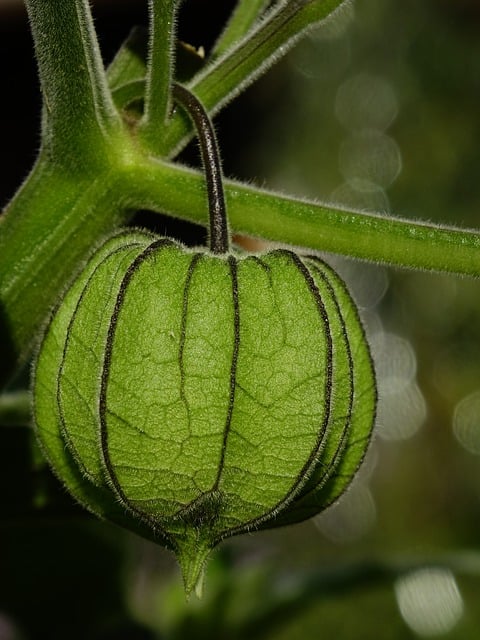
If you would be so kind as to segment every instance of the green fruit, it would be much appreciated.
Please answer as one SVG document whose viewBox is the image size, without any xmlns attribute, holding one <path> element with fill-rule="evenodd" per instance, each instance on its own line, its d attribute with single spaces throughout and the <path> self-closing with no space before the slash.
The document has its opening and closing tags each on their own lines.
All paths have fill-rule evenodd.
<svg viewBox="0 0 480 640">
<path fill-rule="evenodd" d="M 53 468 L 75 498 L 94 513 L 163 543 L 175 552 L 182 567 L 187 593 L 199 583 L 202 567 L 211 549 L 226 537 L 261 528 L 267 528 L 307 519 L 334 501 L 347 487 L 365 454 L 374 420 L 376 396 L 374 374 L 367 343 L 355 306 L 339 276 L 322 261 L 279 249 L 263 255 L 216 254 L 188 249 L 172 241 L 130 231 L 109 239 L 95 254 L 65 296 L 46 331 L 37 360 L 34 387 L 34 401 L 38 437 Z"/>
<path fill-rule="evenodd" d="M 347 487 L 364 456 L 374 422 L 376 395 L 372 362 L 356 308 L 339 276 L 321 260 L 284 250 L 239 257 L 230 252 L 219 157 L 213 126 L 200 102 L 184 87 L 173 85 L 173 96 L 193 118 L 201 141 L 209 199 L 211 251 L 190 250 L 170 240 L 132 231 L 109 238 L 90 260 L 66 294 L 48 326 L 37 358 L 33 394 L 38 438 L 55 472 L 77 500 L 96 514 L 166 545 L 175 552 L 182 568 L 186 592 L 200 589 L 203 566 L 209 553 L 222 539 L 252 530 L 292 523 L 311 517 L 336 500 Z"/>
</svg>

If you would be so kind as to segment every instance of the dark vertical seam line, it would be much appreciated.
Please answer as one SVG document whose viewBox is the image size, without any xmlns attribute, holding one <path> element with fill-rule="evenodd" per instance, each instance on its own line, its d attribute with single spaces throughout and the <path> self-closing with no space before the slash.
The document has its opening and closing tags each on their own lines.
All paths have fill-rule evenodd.
<svg viewBox="0 0 480 640">
<path fill-rule="evenodd" d="M 308 256 L 308 259 L 315 263 L 321 264 L 323 268 L 333 274 L 337 279 L 338 284 L 346 296 L 350 299 L 351 309 L 362 335 L 365 345 L 367 356 L 372 374 L 374 388 L 373 395 L 374 409 L 372 419 L 372 427 L 375 422 L 378 398 L 378 391 L 376 383 L 375 370 L 373 359 L 367 339 L 364 327 L 357 307 L 350 293 L 346 284 L 340 276 L 334 271 L 332 267 L 316 256 Z M 364 458 L 365 453 L 358 462 L 356 469 L 352 475 L 352 479 L 358 470 Z M 370 428 L 366 444 L 367 448 L 372 436 L 373 428 Z M 331 501 L 324 506 L 326 507 L 332 503 Z M 354 404 L 354 390 L 352 405 Z M 350 446 L 347 440 L 346 447 Z"/>
<path fill-rule="evenodd" d="M 329 422 L 331 417 L 332 403 L 333 373 L 333 343 L 330 328 L 330 323 L 327 311 L 319 290 L 308 268 L 298 256 L 292 252 L 284 250 L 279 250 L 279 252 L 290 256 L 294 264 L 303 276 L 314 301 L 325 328 L 325 334 L 327 346 L 327 353 L 325 371 L 325 415 L 317 439 L 316 443 L 309 458 L 303 468 L 297 480 L 297 484 L 292 486 L 291 492 L 295 493 L 301 483 L 302 477 L 308 475 L 311 466 L 314 462 L 329 428 Z"/>
<path fill-rule="evenodd" d="M 287 495 L 266 513 L 242 525 L 230 528 L 222 534 L 222 538 L 231 536 L 256 527 L 274 517 L 276 513 L 286 508 L 295 498 L 302 485 L 302 481 L 306 482 L 308 473 L 315 461 L 325 433 L 328 428 L 331 410 L 332 369 L 333 351 L 328 315 L 318 289 L 308 269 L 296 254 L 288 250 L 280 249 L 274 251 L 269 255 L 280 255 L 290 258 L 294 265 L 302 275 L 309 291 L 313 298 L 325 330 L 325 334 L 327 345 L 327 355 L 325 369 L 325 401 L 326 409 L 320 433 L 310 455 L 296 478 Z"/>
<path fill-rule="evenodd" d="M 261 258 L 258 256 L 254 255 L 250 255 L 244 260 L 254 262 L 263 270 L 268 274 L 271 274 L 271 267 L 263 262 Z M 271 277 L 270 280 L 271 282 Z"/>
<path fill-rule="evenodd" d="M 218 470 L 217 476 L 212 490 L 214 491 L 218 489 L 221 477 L 224 467 L 227 444 L 228 438 L 230 431 L 235 399 L 236 379 L 240 341 L 240 320 L 239 305 L 238 284 L 237 261 L 234 256 L 229 256 L 228 261 L 230 269 L 232 283 L 233 323 L 234 344 L 233 347 L 232 360 L 230 368 L 230 381 L 229 402 L 224 430 L 223 439 Z"/>
<path fill-rule="evenodd" d="M 350 387 L 348 412 L 346 416 L 341 438 L 334 455 L 330 463 L 314 486 L 301 496 L 302 501 L 316 492 L 324 488 L 332 476 L 332 472 L 337 466 L 338 462 L 338 458 L 344 450 L 350 431 L 354 397 L 354 365 L 351 350 L 350 342 L 344 317 L 340 307 L 334 287 L 323 270 L 327 265 L 320 260 L 311 263 L 311 267 L 314 271 L 323 281 L 330 293 L 337 311 L 340 321 L 343 337 L 345 341 L 349 372 L 349 385 Z M 334 272 L 329 273 L 338 279 L 338 284 L 344 284 Z"/>
<path fill-rule="evenodd" d="M 376 383 L 375 368 L 371 350 L 367 338 L 364 325 L 357 306 L 351 294 L 350 293 L 346 284 L 340 276 L 336 273 L 332 267 L 316 256 L 310 255 L 306 257 L 313 262 L 321 264 L 324 268 L 332 273 L 337 279 L 339 287 L 341 287 L 345 295 L 349 298 L 351 306 L 351 311 L 355 318 L 364 342 L 374 382 L 374 399 L 376 404 L 378 397 L 378 391 Z"/>
<path fill-rule="evenodd" d="M 76 448 L 73 443 L 66 426 L 61 389 L 66 356 L 70 343 L 71 331 L 79 310 L 87 291 L 93 279 L 102 265 L 110 258 L 126 248 L 130 249 L 136 246 L 140 246 L 140 242 L 136 242 L 129 245 L 124 245 L 107 254 L 95 268 L 87 280 L 81 292 L 69 321 L 60 365 L 58 372 L 56 383 L 56 401 L 59 413 L 61 425 L 61 434 L 75 461 L 82 471 L 93 484 L 97 482 L 87 470 L 80 457 Z"/>
<path fill-rule="evenodd" d="M 315 263 L 323 264 L 323 266 L 337 277 L 339 285 L 345 294 L 351 301 L 351 310 L 359 327 L 365 343 L 368 358 L 375 382 L 376 382 L 375 375 L 375 368 L 370 346 L 367 339 L 364 325 L 357 306 L 350 293 L 346 284 L 340 276 L 336 273 L 332 267 L 315 255 L 308 255 L 307 258 Z M 374 390 L 375 396 L 375 403 L 378 399 L 378 390 L 376 384 Z"/>
<path fill-rule="evenodd" d="M 158 531 L 169 541 L 174 549 L 176 546 L 170 535 L 149 515 L 144 513 L 127 498 L 119 482 L 110 458 L 108 446 L 108 433 L 106 421 L 106 397 L 110 373 L 113 344 L 120 311 L 129 285 L 136 272 L 144 261 L 158 249 L 179 245 L 167 239 L 162 239 L 152 243 L 135 259 L 127 270 L 120 286 L 108 331 L 101 377 L 101 384 L 99 400 L 100 446 L 105 468 L 114 489 L 121 500 L 131 511 L 139 516 L 141 520 L 149 524 L 154 532 Z"/>
<path fill-rule="evenodd" d="M 186 408 L 187 412 L 189 431 L 191 426 L 190 417 L 190 407 L 185 394 L 185 381 L 184 356 L 184 351 L 186 336 L 186 330 L 188 310 L 188 300 L 193 273 L 199 261 L 204 254 L 200 253 L 194 254 L 188 269 L 184 286 L 182 308 L 181 324 L 179 344 L 178 359 L 180 374 L 180 397 Z"/>
</svg>

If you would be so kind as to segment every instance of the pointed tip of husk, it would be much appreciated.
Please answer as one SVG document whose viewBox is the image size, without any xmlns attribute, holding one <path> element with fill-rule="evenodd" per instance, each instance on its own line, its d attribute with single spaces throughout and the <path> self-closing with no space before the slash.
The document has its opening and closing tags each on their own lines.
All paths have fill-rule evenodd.
<svg viewBox="0 0 480 640">
<path fill-rule="evenodd" d="M 206 562 L 211 550 L 210 546 L 200 541 L 189 540 L 184 543 L 181 548 L 177 550 L 177 558 L 182 572 L 185 594 L 188 601 L 193 592 L 198 599 L 202 598 Z"/>
</svg>

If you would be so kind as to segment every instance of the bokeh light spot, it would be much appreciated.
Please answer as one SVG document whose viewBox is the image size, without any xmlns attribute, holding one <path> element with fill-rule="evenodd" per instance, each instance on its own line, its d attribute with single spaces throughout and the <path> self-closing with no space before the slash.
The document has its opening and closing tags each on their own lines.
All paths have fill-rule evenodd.
<svg viewBox="0 0 480 640">
<path fill-rule="evenodd" d="M 398 112 L 398 103 L 394 92 L 390 84 L 382 77 L 360 72 L 342 84 L 338 90 L 335 103 L 335 113 L 338 120 L 345 128 L 353 131 L 359 129 L 375 129 L 385 131 L 394 120 Z"/>
<path fill-rule="evenodd" d="M 359 190 L 379 187 L 386 188 L 392 184 L 400 173 L 402 165 L 400 150 L 396 142 L 390 137 L 381 132 L 369 129 L 365 129 L 349 137 L 342 143 L 339 153 L 339 166 L 345 180 Z"/>
<path fill-rule="evenodd" d="M 334 38 L 320 39 L 320 34 L 315 34 L 305 39 L 297 49 L 291 54 L 290 61 L 294 69 L 304 77 L 310 79 L 319 80 L 321 79 L 326 80 L 339 74 L 350 65 L 351 57 L 351 47 L 348 39 L 338 38 Z"/>
<path fill-rule="evenodd" d="M 384 296 L 389 286 L 387 271 L 382 267 L 360 263 L 356 261 L 346 259 L 340 256 L 329 256 L 328 261 L 342 277 L 348 285 L 348 287 L 356 303 L 361 310 L 372 309 L 377 306 Z"/>
<path fill-rule="evenodd" d="M 464 610 L 463 601 L 454 576 L 449 570 L 440 568 L 427 568 L 412 572 L 398 579 L 395 584 L 395 592 L 398 606 L 402 616 L 408 626 L 417 634 L 424 637 L 438 636 L 450 632 L 457 624 L 461 618 Z"/>
<path fill-rule="evenodd" d="M 374 526 L 376 519 L 376 509 L 373 497 L 368 487 L 363 484 L 357 482 L 333 505 L 313 519 L 315 525 L 326 538 L 333 542 L 340 544 L 347 544 L 355 541 L 367 533 Z"/>
<path fill-rule="evenodd" d="M 386 213 L 390 211 L 390 204 L 388 196 L 383 188 L 373 184 L 367 184 L 358 182 L 354 185 L 350 183 L 346 182 L 335 189 L 332 193 L 330 198 L 332 202 L 349 208 L 356 209 L 366 212 L 373 212 Z"/>
<path fill-rule="evenodd" d="M 0 640 L 21 640 L 22 636 L 13 622 L 6 614 L 0 612 Z"/>
<path fill-rule="evenodd" d="M 404 388 L 414 380 L 416 376 L 417 362 L 414 350 L 410 342 L 401 336 L 391 333 L 383 332 L 372 338 L 372 348 L 375 358 L 375 365 L 377 376 L 380 380 L 385 380 L 386 386 L 392 386 L 392 380 L 396 389 Z"/>
<path fill-rule="evenodd" d="M 424 422 L 427 414 L 426 403 L 423 395 L 416 384 L 412 384 L 400 392 L 393 387 L 386 388 L 384 384 L 379 383 L 379 393 L 380 399 L 377 413 L 378 435 L 385 440 L 394 441 L 405 440 L 414 436 L 418 431 Z"/>
<path fill-rule="evenodd" d="M 453 420 L 453 431 L 456 438 L 461 445 L 468 451 L 476 455 L 480 455 L 480 391 L 476 391 L 462 399 L 457 405 L 454 411 Z"/>
<path fill-rule="evenodd" d="M 377 432 L 380 437 L 386 440 L 395 441 L 405 440 L 415 435 L 425 420 L 427 412 L 427 406 L 423 395 L 416 382 L 416 371 L 417 365 L 415 352 L 409 341 L 394 334 L 383 332 L 372 336 L 371 343 L 376 368 L 379 400 L 377 414 Z"/>
</svg>

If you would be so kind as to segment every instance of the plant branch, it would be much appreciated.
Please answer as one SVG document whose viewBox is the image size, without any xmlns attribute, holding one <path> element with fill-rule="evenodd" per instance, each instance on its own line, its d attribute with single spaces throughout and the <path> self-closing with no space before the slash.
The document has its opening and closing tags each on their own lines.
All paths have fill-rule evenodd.
<svg viewBox="0 0 480 640">
<path fill-rule="evenodd" d="M 144 115 L 140 125 L 140 132 L 142 140 L 150 151 L 155 154 L 162 145 L 165 128 L 171 112 L 171 86 L 173 79 L 175 24 L 177 0 L 149 0 L 150 16 L 150 40 L 146 79 L 144 111 Z"/>
<path fill-rule="evenodd" d="M 95 146 L 100 157 L 103 141 L 120 126 L 120 120 L 111 99 L 87 0 L 64 0 L 61 4 L 47 0 L 26 0 L 39 70 L 44 106 L 44 117 L 42 135 L 43 144 L 55 158 L 62 158 L 63 165 L 70 163 L 77 168 L 81 166 L 82 152 Z M 90 168 L 93 163 L 90 156 L 89 161 Z"/>
<path fill-rule="evenodd" d="M 226 52 L 249 31 L 250 28 L 254 25 L 258 18 L 269 4 L 269 0 L 238 0 L 237 4 L 228 22 L 214 46 L 210 55 L 211 59 L 221 56 Z"/>
<path fill-rule="evenodd" d="M 392 266 L 472 276 L 480 276 L 480 231 L 433 225 L 425 222 L 365 213 L 281 195 L 227 179 L 225 183 L 226 197 L 231 231 L 318 251 L 331 252 Z M 142 165 L 132 166 L 127 177 L 137 205 L 207 225 L 208 213 L 205 204 L 204 178 L 202 174 L 182 166 L 148 160 Z"/>
<path fill-rule="evenodd" d="M 99 171 L 96 176 L 71 175 L 42 155 L 27 180 L 3 213 L 0 219 L 0 348 L 1 374 L 10 374 L 17 363 L 29 354 L 39 328 L 73 276 L 103 236 L 126 219 L 121 186 L 122 172 Z"/>
<path fill-rule="evenodd" d="M 329 16 L 345 2 L 341 0 L 284 0 L 270 10 L 260 22 L 236 45 L 194 77 L 187 86 L 201 101 L 208 113 L 212 116 L 242 91 L 251 84 L 291 48 L 305 32 Z M 192 129 L 187 117 L 177 112 L 173 117 L 168 128 L 163 142 L 162 155 L 166 157 L 174 157 L 182 149 L 192 136 Z"/>
</svg>

